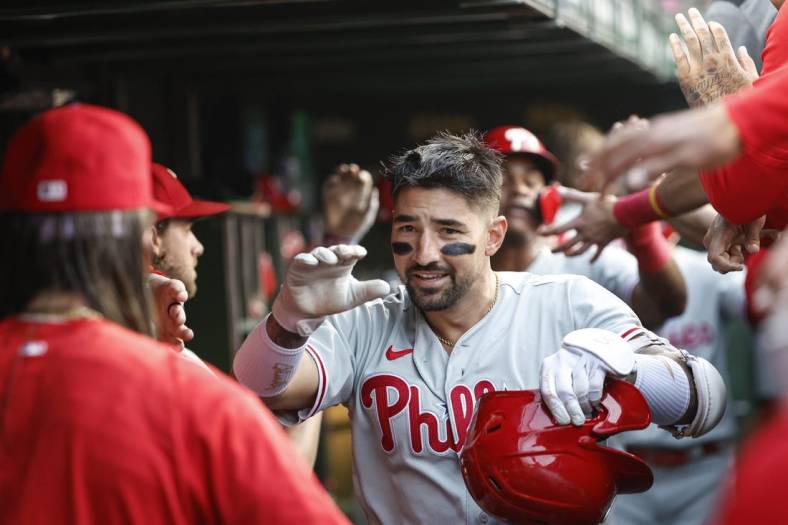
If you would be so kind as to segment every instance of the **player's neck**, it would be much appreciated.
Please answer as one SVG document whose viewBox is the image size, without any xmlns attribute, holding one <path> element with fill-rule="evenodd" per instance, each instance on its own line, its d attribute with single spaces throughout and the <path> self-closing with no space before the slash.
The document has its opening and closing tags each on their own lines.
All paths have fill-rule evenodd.
<svg viewBox="0 0 788 525">
<path fill-rule="evenodd" d="M 540 237 L 535 237 L 528 242 L 521 244 L 503 244 L 492 259 L 493 267 L 496 271 L 515 271 L 517 272 L 526 271 L 538 256 L 540 252 L 545 245 L 545 240 Z"/>
<path fill-rule="evenodd" d="M 448 345 L 446 341 L 454 343 L 465 333 L 489 313 L 498 296 L 498 281 L 495 274 L 492 270 L 486 270 L 483 275 L 465 295 L 460 301 L 450 308 L 438 311 L 423 312 L 426 320 L 441 341 L 445 349 L 450 353 L 453 348 L 454 344 Z"/>
<path fill-rule="evenodd" d="M 42 291 L 35 296 L 27 305 L 23 313 L 30 314 L 64 315 L 77 310 L 88 307 L 82 295 L 77 293 L 64 291 Z"/>
</svg>

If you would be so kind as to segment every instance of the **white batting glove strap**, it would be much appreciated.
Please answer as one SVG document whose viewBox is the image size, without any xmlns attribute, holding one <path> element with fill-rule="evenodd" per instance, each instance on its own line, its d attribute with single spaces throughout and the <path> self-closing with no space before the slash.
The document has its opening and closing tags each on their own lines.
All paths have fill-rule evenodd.
<svg viewBox="0 0 788 525">
<path fill-rule="evenodd" d="M 284 348 L 272 341 L 267 332 L 266 325 L 267 319 L 262 322 L 250 333 L 236 353 L 233 362 L 233 370 L 236 377 L 241 383 L 262 397 L 268 397 L 277 395 L 283 392 L 287 387 L 295 373 L 304 353 L 306 345 L 296 348 Z"/>
<path fill-rule="evenodd" d="M 587 417 L 591 415 L 594 407 L 599 407 L 603 391 L 605 377 L 609 374 L 615 377 L 624 377 L 632 372 L 635 366 L 634 354 L 629 345 L 615 333 L 603 329 L 588 328 L 574 331 L 564 337 L 561 350 L 543 359 L 541 368 L 540 389 L 542 397 L 558 424 L 567 424 L 582 425 Z"/>
<path fill-rule="evenodd" d="M 339 245 L 328 248 L 320 246 L 308 253 L 298 254 L 289 266 L 285 280 L 272 307 L 272 312 L 277 322 L 288 331 L 307 337 L 322 323 L 326 316 L 343 312 L 369 301 L 386 295 L 391 291 L 388 283 L 382 280 L 359 281 L 352 276 L 351 272 L 355 263 L 366 255 L 366 250 L 362 246 Z"/>
<path fill-rule="evenodd" d="M 576 352 L 589 353 L 601 360 L 612 373 L 619 376 L 626 376 L 633 371 L 635 364 L 634 353 L 630 345 L 616 333 L 607 330 L 595 328 L 587 328 L 572 331 L 563 338 L 562 348 Z"/>
</svg>

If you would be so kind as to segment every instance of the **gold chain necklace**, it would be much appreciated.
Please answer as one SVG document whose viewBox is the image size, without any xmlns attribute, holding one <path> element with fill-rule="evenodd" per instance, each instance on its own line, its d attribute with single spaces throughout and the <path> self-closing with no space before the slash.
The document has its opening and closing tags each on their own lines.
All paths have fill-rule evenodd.
<svg viewBox="0 0 788 525">
<path fill-rule="evenodd" d="M 497 301 L 499 293 L 499 278 L 497 273 L 494 273 L 495 277 L 495 292 L 493 300 L 487 311 L 483 314 L 486 315 L 490 313 L 494 307 Z M 456 342 L 456 341 L 453 342 L 441 336 L 433 330 L 438 340 L 443 344 L 448 347 L 453 348 Z"/>
</svg>

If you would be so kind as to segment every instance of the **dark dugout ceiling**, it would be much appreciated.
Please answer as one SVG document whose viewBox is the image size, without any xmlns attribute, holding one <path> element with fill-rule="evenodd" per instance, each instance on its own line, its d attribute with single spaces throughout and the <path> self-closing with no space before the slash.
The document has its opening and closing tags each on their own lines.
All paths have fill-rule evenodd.
<svg viewBox="0 0 788 525">
<path fill-rule="evenodd" d="M 28 2 L 6 2 L 0 9 L 0 44 L 5 61 L 23 76 L 26 71 L 37 78 L 78 76 L 97 67 L 120 71 L 129 67 L 196 75 L 237 77 L 254 76 L 274 78 L 285 85 L 306 82 L 329 86 L 344 82 L 374 82 L 376 89 L 405 89 L 412 86 L 468 85 L 528 86 L 564 82 L 605 82 L 613 79 L 653 85 L 670 79 L 671 69 L 666 40 L 669 18 L 648 0 L 509 1 L 505 0 L 391 2 L 166 0 L 157 2 Z"/>
</svg>

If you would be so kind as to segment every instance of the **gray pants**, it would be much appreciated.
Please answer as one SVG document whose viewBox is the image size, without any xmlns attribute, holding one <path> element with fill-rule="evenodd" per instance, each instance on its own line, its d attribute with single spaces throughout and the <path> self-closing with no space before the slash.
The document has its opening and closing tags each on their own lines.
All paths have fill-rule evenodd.
<svg viewBox="0 0 788 525">
<path fill-rule="evenodd" d="M 718 511 L 718 501 L 731 482 L 730 475 L 733 462 L 733 451 L 712 454 L 678 467 L 651 467 L 654 474 L 654 484 L 649 491 L 639 494 L 626 494 L 617 496 L 604 525 L 704 525 L 711 522 Z"/>
</svg>

